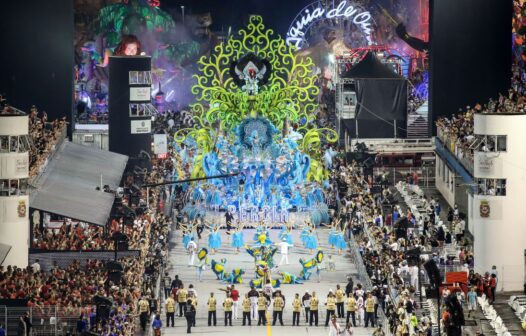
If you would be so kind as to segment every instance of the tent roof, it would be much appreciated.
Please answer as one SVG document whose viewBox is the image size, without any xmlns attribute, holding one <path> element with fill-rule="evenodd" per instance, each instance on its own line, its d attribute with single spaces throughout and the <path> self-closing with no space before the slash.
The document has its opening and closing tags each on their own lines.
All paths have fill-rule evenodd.
<svg viewBox="0 0 526 336">
<path fill-rule="evenodd" d="M 403 77 L 394 72 L 394 71 L 384 64 L 370 51 L 363 59 L 349 70 L 342 74 L 342 78 L 371 78 L 394 79 L 403 79 Z"/>
<path fill-rule="evenodd" d="M 113 191 L 118 187 L 127 163 L 128 157 L 124 155 L 76 144 L 66 141 L 60 146 L 40 177 L 36 182 L 36 190 L 30 193 L 30 207 L 52 213 L 93 224 L 100 225 L 105 225 L 110 215 L 114 200 L 114 194 L 95 190 L 98 185 L 109 185 Z"/>
</svg>

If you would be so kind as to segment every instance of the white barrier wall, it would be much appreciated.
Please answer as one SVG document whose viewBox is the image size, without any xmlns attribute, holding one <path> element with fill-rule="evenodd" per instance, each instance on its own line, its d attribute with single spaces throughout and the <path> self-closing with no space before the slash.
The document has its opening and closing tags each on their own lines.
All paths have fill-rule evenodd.
<svg viewBox="0 0 526 336">
<path fill-rule="evenodd" d="M 475 181 L 480 178 L 506 179 L 506 196 L 474 195 L 469 197 L 469 216 L 474 238 L 475 266 L 477 272 L 483 273 L 490 270 L 492 265 L 496 265 L 498 270 L 499 290 L 523 290 L 525 278 L 526 225 L 523 214 L 526 203 L 526 114 L 476 114 L 474 121 L 474 134 L 479 135 L 507 135 L 507 148 L 505 152 L 475 152 L 474 169 Z"/>
<path fill-rule="evenodd" d="M 13 149 L 10 137 L 7 148 L 0 145 L 0 243 L 11 246 L 11 249 L 2 265 L 15 265 L 21 267 L 27 267 L 28 263 L 29 233 L 29 220 L 28 216 L 29 206 L 29 201 L 27 185 L 29 170 L 29 154 L 27 149 L 21 149 L 23 146 Z M 28 137 L 28 119 L 27 115 L 0 115 L 0 142 L 8 136 L 13 137 L 18 140 L 20 136 Z M 11 181 L 16 181 L 17 185 L 13 186 Z"/>
<path fill-rule="evenodd" d="M 449 206 L 453 208 L 455 204 L 455 187 L 456 179 L 454 171 L 450 169 L 445 160 L 442 160 L 440 156 L 436 154 L 435 175 L 435 185 L 437 189 L 442 195 L 449 205 Z"/>
</svg>

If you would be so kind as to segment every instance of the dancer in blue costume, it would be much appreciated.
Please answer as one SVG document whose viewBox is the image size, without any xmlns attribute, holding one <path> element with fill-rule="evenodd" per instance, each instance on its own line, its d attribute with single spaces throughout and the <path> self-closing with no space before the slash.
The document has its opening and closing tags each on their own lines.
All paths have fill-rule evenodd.
<svg viewBox="0 0 526 336">
<path fill-rule="evenodd" d="M 307 223 L 309 227 L 308 232 L 308 234 L 305 239 L 304 246 L 312 252 L 316 249 L 318 248 L 318 242 L 315 229 L 314 226 L 309 223 Z"/>
<path fill-rule="evenodd" d="M 208 246 L 210 250 L 210 254 L 215 254 L 216 250 L 219 249 L 222 243 L 218 225 L 214 225 L 210 227 L 209 226 L 208 235 Z"/>
<path fill-rule="evenodd" d="M 331 247 L 332 248 L 336 247 L 338 238 L 337 239 L 338 233 L 337 228 L 341 220 L 336 221 L 335 219 L 332 224 L 328 227 L 330 227 L 330 229 L 328 237 L 328 242 Z"/>
<path fill-rule="evenodd" d="M 292 228 L 292 226 L 287 223 L 283 225 L 281 230 L 279 234 L 278 235 L 279 240 L 283 241 L 285 238 L 285 240 L 287 243 L 292 245 L 293 244 L 293 240 L 291 232 Z"/>
<path fill-rule="evenodd" d="M 300 234 L 300 238 L 304 246 L 305 246 L 307 237 L 309 233 L 309 226 L 306 221 L 303 226 L 302 230 Z"/>
<path fill-rule="evenodd" d="M 338 254 L 341 255 L 343 250 L 347 248 L 347 243 L 345 240 L 344 236 L 344 232 L 338 229 L 337 228 L 335 239 L 335 246 L 338 250 Z"/>
<path fill-rule="evenodd" d="M 181 230 L 183 234 L 183 240 L 182 242 L 184 247 L 186 248 L 191 239 L 192 238 L 196 238 L 194 231 L 195 226 L 194 225 L 193 221 L 191 221 L 187 224 L 180 224 Z"/>
<path fill-rule="evenodd" d="M 257 225 L 256 231 L 253 238 L 255 245 L 256 246 L 268 246 L 272 245 L 272 241 L 270 239 L 269 232 L 267 228 L 265 223 L 262 221 Z"/>
<path fill-rule="evenodd" d="M 235 254 L 237 254 L 240 252 L 240 248 L 244 247 L 245 243 L 244 242 L 243 228 L 243 224 L 242 224 L 238 222 L 238 226 L 235 229 L 233 234 L 232 235 L 232 240 L 231 244 L 234 249 L 235 247 Z"/>
</svg>

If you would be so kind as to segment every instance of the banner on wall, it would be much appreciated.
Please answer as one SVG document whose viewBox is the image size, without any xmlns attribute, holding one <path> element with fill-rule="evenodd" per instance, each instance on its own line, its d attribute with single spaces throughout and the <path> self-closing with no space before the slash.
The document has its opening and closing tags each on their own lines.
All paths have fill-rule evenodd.
<svg viewBox="0 0 526 336">
<path fill-rule="evenodd" d="M 142 120 L 131 120 L 131 134 L 146 134 L 151 133 L 151 119 L 146 119 Z"/>
<path fill-rule="evenodd" d="M 502 177 L 502 160 L 497 159 L 497 154 L 493 153 L 477 152 L 475 153 L 474 168 L 474 174 L 476 177 L 483 178 L 487 177 L 496 178 Z"/>
<path fill-rule="evenodd" d="M 140 101 L 138 102 L 147 101 L 149 102 L 151 99 L 151 88 L 149 87 L 130 87 L 130 101 L 135 102 Z"/>
<path fill-rule="evenodd" d="M 473 210 L 475 219 L 488 220 L 498 220 L 502 219 L 502 201 L 496 197 L 481 197 L 474 199 L 474 203 Z"/>
</svg>

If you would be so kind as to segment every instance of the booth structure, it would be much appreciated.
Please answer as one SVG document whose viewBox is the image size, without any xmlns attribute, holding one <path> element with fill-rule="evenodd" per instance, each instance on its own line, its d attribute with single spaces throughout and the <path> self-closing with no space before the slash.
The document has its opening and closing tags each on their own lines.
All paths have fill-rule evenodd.
<svg viewBox="0 0 526 336">
<path fill-rule="evenodd" d="M 396 72 L 389 64 L 383 63 L 370 51 L 357 63 L 348 70 L 341 73 L 337 84 L 336 107 L 338 120 L 337 127 L 340 134 L 340 139 L 345 138 L 347 143 L 347 138 L 405 138 L 405 132 L 407 120 L 407 80 Z"/>
<path fill-rule="evenodd" d="M 0 114 L 0 265 L 15 265 L 23 268 L 28 266 L 29 229 L 29 219 L 28 215 L 29 203 L 28 193 L 29 173 L 29 154 L 30 144 L 28 134 L 28 116 L 23 112 L 9 106 L 7 113 Z"/>
<path fill-rule="evenodd" d="M 109 150 L 114 152 L 136 158 L 142 152 L 151 153 L 151 146 L 152 116 L 156 113 L 156 109 L 151 103 L 151 87 L 152 83 L 151 72 L 151 58 L 147 56 L 111 56 L 109 64 L 110 73 L 109 80 Z"/>
<path fill-rule="evenodd" d="M 490 270 L 493 265 L 497 266 L 499 290 L 523 290 L 526 277 L 526 229 L 523 212 L 526 189 L 526 152 L 523 147 L 526 142 L 526 114 L 475 114 L 474 119 L 475 152 L 474 157 L 474 184 L 473 193 L 469 195 L 468 200 L 469 228 L 474 237 L 475 270 L 482 274 Z"/>
</svg>

